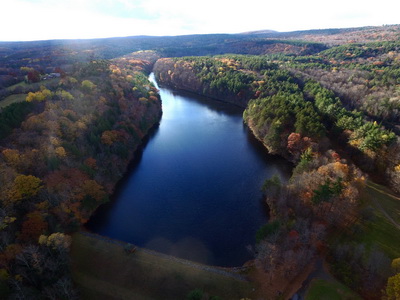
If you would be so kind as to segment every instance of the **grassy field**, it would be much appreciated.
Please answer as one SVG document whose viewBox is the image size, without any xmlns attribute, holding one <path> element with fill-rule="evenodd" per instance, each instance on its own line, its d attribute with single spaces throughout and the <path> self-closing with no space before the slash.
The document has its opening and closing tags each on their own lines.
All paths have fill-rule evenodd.
<svg viewBox="0 0 400 300">
<path fill-rule="evenodd" d="M 15 95 L 11 95 L 0 101 L 0 108 L 3 108 L 13 103 L 20 102 L 22 102 L 26 100 L 26 98 L 27 94 L 13 94 Z"/>
<path fill-rule="evenodd" d="M 360 297 L 344 285 L 337 281 L 317 279 L 312 280 L 305 296 L 305 300 L 361 300 L 362 298 Z"/>
<path fill-rule="evenodd" d="M 373 214 L 371 220 L 362 224 L 363 234 L 357 236 L 360 240 L 362 242 L 369 246 L 377 246 L 383 250 L 391 259 L 400 257 L 400 228 L 394 224 L 400 224 L 400 199 L 389 190 L 386 188 L 375 183 L 369 182 L 363 197 L 365 204 L 371 206 L 373 209 Z"/>
<path fill-rule="evenodd" d="M 392 259 L 400 257 L 400 230 L 396 227 L 386 218 L 383 215 L 378 209 L 375 213 L 374 220 L 365 224 L 362 226 L 364 234 L 359 236 L 360 240 L 358 241 L 362 242 L 369 247 L 376 246 L 382 250 L 388 257 Z"/>
<path fill-rule="evenodd" d="M 397 224 L 400 224 L 400 197 L 394 195 L 392 191 L 385 187 L 372 182 L 368 182 L 367 191 L 366 196 L 371 200 L 375 199 L 377 201 L 370 201 L 377 209 L 377 202 Z"/>
<path fill-rule="evenodd" d="M 361 196 L 363 204 L 363 209 L 369 211 L 366 218 L 352 226 L 357 229 L 349 235 L 335 236 L 332 243 L 352 243 L 363 244 L 368 249 L 376 248 L 382 250 L 391 260 L 400 256 L 400 226 L 398 226 L 400 219 L 399 210 L 400 212 L 400 201 L 395 194 L 388 189 L 382 186 L 369 181 L 364 192 Z"/>
<path fill-rule="evenodd" d="M 6 89 L 12 92 L 14 92 L 18 87 L 27 88 L 25 87 L 30 87 L 34 89 L 39 89 L 42 85 L 47 87 L 49 85 L 53 85 L 59 82 L 61 80 L 58 78 L 53 78 L 51 79 L 50 79 L 34 83 L 27 83 L 23 81 L 11 86 L 7 87 Z"/>
<path fill-rule="evenodd" d="M 82 299 L 128 299 L 143 300 L 158 299 L 173 300 L 185 299 L 189 292 L 195 289 L 201 289 L 209 295 L 231 300 L 245 298 L 252 298 L 254 291 L 251 283 L 233 277 L 226 275 L 221 274 L 205 269 L 203 265 L 181 260 L 140 249 L 130 254 L 126 253 L 122 244 L 113 242 L 109 240 L 86 235 L 78 232 L 73 237 L 71 253 L 73 277 L 81 291 Z"/>
<path fill-rule="evenodd" d="M 13 91 L 17 88 L 20 87 L 25 87 L 29 85 L 25 82 L 23 81 L 21 82 L 20 82 L 11 86 L 7 87 L 8 90 Z"/>
<path fill-rule="evenodd" d="M 26 101 L 27 93 L 17 93 L 16 89 L 19 87 L 24 88 L 24 89 L 29 88 L 30 91 L 36 91 L 40 90 L 41 86 L 50 87 L 58 86 L 57 85 L 61 79 L 58 78 L 55 78 L 43 81 L 42 81 L 35 83 L 27 83 L 23 81 L 21 82 L 6 88 L 9 91 L 13 94 L 1 100 L 0 98 L 0 108 L 3 108 L 13 103 Z"/>
</svg>

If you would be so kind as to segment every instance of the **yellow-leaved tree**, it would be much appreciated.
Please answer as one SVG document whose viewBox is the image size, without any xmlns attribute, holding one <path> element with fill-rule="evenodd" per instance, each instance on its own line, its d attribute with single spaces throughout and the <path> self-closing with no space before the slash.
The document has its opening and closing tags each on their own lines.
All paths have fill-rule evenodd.
<svg viewBox="0 0 400 300">
<path fill-rule="evenodd" d="M 399 300 L 400 298 L 400 258 L 397 258 L 392 261 L 391 266 L 392 268 L 397 274 L 388 278 L 386 289 L 386 297 L 384 297 L 388 300 Z"/>
<path fill-rule="evenodd" d="M 386 290 L 386 295 L 388 300 L 399 300 L 400 298 L 400 273 L 397 274 L 388 278 L 388 280 Z"/>
<path fill-rule="evenodd" d="M 42 187 L 42 180 L 39 178 L 32 175 L 18 175 L 14 180 L 13 184 L 9 192 L 9 196 L 10 200 L 14 201 L 18 201 L 23 199 L 32 197 L 36 196 Z"/>
</svg>

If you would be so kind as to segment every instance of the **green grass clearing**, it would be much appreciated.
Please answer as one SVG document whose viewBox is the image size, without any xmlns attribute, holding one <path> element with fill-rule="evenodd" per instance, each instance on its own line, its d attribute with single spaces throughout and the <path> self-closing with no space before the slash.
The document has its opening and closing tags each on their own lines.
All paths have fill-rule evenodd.
<svg viewBox="0 0 400 300">
<path fill-rule="evenodd" d="M 360 196 L 363 203 L 363 209 L 370 210 L 368 219 L 359 222 L 353 225 L 352 229 L 355 228 L 354 232 L 347 235 L 335 236 L 332 242 L 334 243 L 351 243 L 364 244 L 368 250 L 375 248 L 379 249 L 385 253 L 391 260 L 400 256 L 400 230 L 385 214 L 382 210 L 384 210 L 395 222 L 399 219 L 398 212 L 400 208 L 400 201 L 396 200 L 396 196 L 384 187 L 369 181 L 364 193 Z"/>
<path fill-rule="evenodd" d="M 369 197 L 371 203 L 377 207 L 376 203 L 374 203 L 373 198 L 380 203 L 379 204 L 387 213 L 394 221 L 400 224 L 400 197 L 397 196 L 391 191 L 387 188 L 369 181 L 368 183 L 366 197 Z"/>
<path fill-rule="evenodd" d="M 7 87 L 8 90 L 13 91 L 17 88 L 19 87 L 23 87 L 23 88 L 28 86 L 29 84 L 24 81 L 23 81 L 21 82 L 20 82 L 11 86 Z"/>
<path fill-rule="evenodd" d="M 369 182 L 361 197 L 362 205 L 361 210 L 364 217 L 359 220 L 347 230 L 338 233 L 330 238 L 330 247 L 333 249 L 338 246 L 346 245 L 352 247 L 364 246 L 363 259 L 366 261 L 378 253 L 381 252 L 387 257 L 377 266 L 377 272 L 385 277 L 390 267 L 390 260 L 395 258 L 400 257 L 400 231 L 399 227 L 395 225 L 397 219 L 396 212 L 399 208 L 400 204 L 395 195 L 385 188 L 373 183 Z M 332 267 L 332 271 L 341 274 L 343 280 L 351 285 L 351 282 L 357 282 L 357 278 L 356 274 L 352 274 L 350 269 L 346 269 L 346 261 L 336 261 Z M 325 292 L 328 297 L 316 297 L 306 299 L 354 299 L 352 298 L 339 298 L 344 296 L 327 287 Z M 325 287 L 323 283 L 321 288 L 323 291 Z M 318 289 L 316 289 L 315 295 L 318 295 Z"/>
<path fill-rule="evenodd" d="M 356 237 L 357 241 L 365 244 L 369 248 L 375 245 L 383 251 L 388 257 L 392 259 L 400 257 L 400 230 L 396 227 L 377 209 L 374 213 L 374 217 L 373 221 L 367 223 L 362 225 L 363 233 Z"/>
<path fill-rule="evenodd" d="M 39 82 L 33 83 L 27 83 L 24 81 L 18 83 L 8 87 L 6 89 L 12 92 L 13 92 L 19 87 L 23 88 L 24 89 L 28 88 L 33 91 L 36 91 L 40 89 L 40 86 L 43 86 L 48 87 L 49 85 L 53 85 L 58 83 L 61 80 L 58 78 L 51 78 L 53 79 L 44 80 Z"/>
<path fill-rule="evenodd" d="M 85 235 L 77 232 L 74 236 L 71 250 L 72 270 L 72 275 L 80 290 L 83 299 L 135 299 L 139 300 L 162 299 L 186 299 L 187 294 L 194 289 L 200 289 L 211 295 L 231 300 L 245 298 L 253 298 L 253 285 L 249 282 L 199 268 L 200 264 L 187 265 L 176 259 L 153 253 L 138 248 L 134 253 L 128 254 L 124 251 L 123 245 L 110 242 L 96 237 Z"/>
<path fill-rule="evenodd" d="M 329 281 L 322 279 L 313 279 L 311 282 L 309 287 L 305 296 L 305 300 L 352 300 L 363 299 L 356 294 L 346 286 L 337 281 Z"/>
<path fill-rule="evenodd" d="M 365 205 L 373 208 L 373 215 L 371 221 L 366 221 L 360 224 L 362 231 L 360 234 L 355 234 L 354 237 L 356 241 L 367 245 L 368 247 L 377 246 L 383 251 L 392 259 L 400 256 L 400 229 L 393 224 L 385 215 L 382 211 L 382 209 L 396 222 L 400 221 L 400 217 L 399 213 L 400 209 L 400 200 L 397 200 L 395 195 L 385 188 L 374 183 L 369 182 L 365 192 L 362 198 L 365 202 Z"/>
<path fill-rule="evenodd" d="M 0 101 L 0 108 L 3 108 L 13 103 L 21 102 L 26 101 L 27 94 L 13 94 L 15 95 L 11 95 Z"/>
</svg>

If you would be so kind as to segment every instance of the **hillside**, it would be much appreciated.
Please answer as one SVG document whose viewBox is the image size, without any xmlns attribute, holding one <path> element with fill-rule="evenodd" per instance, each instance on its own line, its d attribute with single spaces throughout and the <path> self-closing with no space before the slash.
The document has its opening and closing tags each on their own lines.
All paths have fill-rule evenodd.
<svg viewBox="0 0 400 300">
<path fill-rule="evenodd" d="M 76 231 L 86 222 L 97 207 L 108 200 L 116 184 L 126 171 L 135 151 L 151 128 L 159 122 L 161 115 L 161 103 L 156 89 L 150 84 L 144 71 L 148 62 L 129 57 L 109 61 L 99 60 L 81 64 L 79 69 L 62 76 L 49 84 L 44 79 L 41 86 L 25 95 L 26 100 L 5 106 L 0 113 L 1 140 L 0 145 L 0 174 L 1 188 L 0 192 L 1 236 L 0 267 L 2 276 L 0 282 L 0 294 L 2 299 L 19 296 L 31 299 L 41 299 L 45 297 L 61 299 L 76 299 L 76 292 L 72 285 L 69 269 L 68 251 L 71 241 L 69 234 Z"/>
<path fill-rule="evenodd" d="M 324 44 L 328 46 L 334 46 L 353 43 L 361 43 L 389 41 L 395 41 L 399 39 L 399 25 L 385 25 L 383 26 L 372 26 L 348 28 L 333 29 L 320 29 L 299 31 L 287 32 L 269 32 L 259 31 L 251 32 L 255 35 L 265 35 L 274 38 L 280 39 L 299 40 L 310 41 Z"/>
</svg>

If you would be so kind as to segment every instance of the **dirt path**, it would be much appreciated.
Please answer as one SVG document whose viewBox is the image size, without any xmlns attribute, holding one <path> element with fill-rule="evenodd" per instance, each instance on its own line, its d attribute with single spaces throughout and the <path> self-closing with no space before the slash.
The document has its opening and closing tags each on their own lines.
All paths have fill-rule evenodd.
<svg viewBox="0 0 400 300">
<path fill-rule="evenodd" d="M 323 258 L 319 257 L 320 258 L 317 258 L 314 264 L 314 268 L 313 270 L 304 281 L 301 288 L 297 291 L 297 295 L 298 295 L 300 299 L 304 299 L 311 282 L 314 279 L 322 279 L 330 282 L 334 282 L 337 280 L 329 273 L 328 269 L 327 264 Z"/>
<path fill-rule="evenodd" d="M 398 197 L 394 195 L 377 188 L 371 184 L 368 183 L 367 186 L 383 194 L 384 194 L 393 199 L 398 200 L 400 201 L 400 197 Z"/>
</svg>

